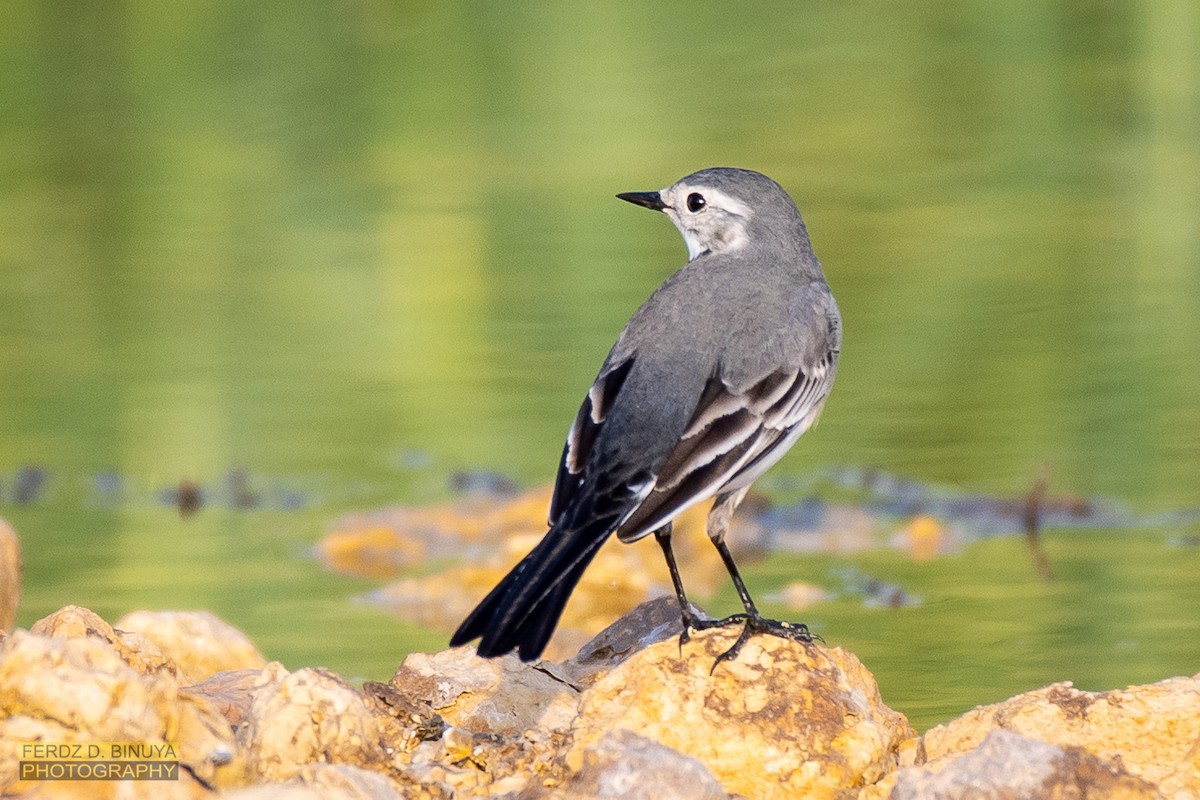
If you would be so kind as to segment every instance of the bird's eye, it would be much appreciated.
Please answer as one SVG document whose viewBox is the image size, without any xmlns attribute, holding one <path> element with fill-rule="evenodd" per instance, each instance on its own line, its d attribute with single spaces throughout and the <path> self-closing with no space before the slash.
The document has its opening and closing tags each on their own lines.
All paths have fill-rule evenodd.
<svg viewBox="0 0 1200 800">
<path fill-rule="evenodd" d="M 689 211 L 693 213 L 696 213 L 702 210 L 707 204 L 703 196 L 698 193 L 691 193 L 686 200 L 686 204 Z"/>
</svg>

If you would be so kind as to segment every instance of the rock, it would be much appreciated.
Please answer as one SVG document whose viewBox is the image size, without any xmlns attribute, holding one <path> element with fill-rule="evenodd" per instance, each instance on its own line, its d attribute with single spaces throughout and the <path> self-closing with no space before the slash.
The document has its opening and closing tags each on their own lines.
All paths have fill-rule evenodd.
<svg viewBox="0 0 1200 800">
<path fill-rule="evenodd" d="M 207 611 L 134 611 L 122 617 L 115 625 L 118 630 L 136 632 L 152 642 L 173 661 L 180 671 L 181 680 L 185 683 L 198 683 L 219 672 L 243 669 L 261 669 L 267 661 L 245 634 Z"/>
<path fill-rule="evenodd" d="M 181 692 L 173 675 L 165 671 L 138 673 L 103 636 L 61 637 L 15 631 L 0 648 L 0 785 L 16 791 L 37 790 L 36 786 L 15 781 L 19 743 L 31 741 L 64 742 L 178 742 L 180 761 L 188 769 L 180 771 L 181 781 L 160 791 L 182 792 L 170 796 L 199 796 L 205 793 L 197 777 L 211 785 L 226 785 L 228 771 L 223 769 L 234 756 L 233 733 L 219 712 L 207 700 Z M 140 796 L 153 796 L 148 786 Z"/>
<path fill-rule="evenodd" d="M 916 561 L 928 561 L 940 555 L 944 555 L 956 549 L 960 542 L 954 531 L 937 517 L 925 514 L 917 514 L 892 537 L 891 544 L 908 552 L 911 558 Z"/>
<path fill-rule="evenodd" d="M 0 633 L 13 630 L 21 594 L 22 566 L 19 538 L 13 528 L 4 520 L 0 518 Z"/>
<path fill-rule="evenodd" d="M 996 704 L 977 708 L 959 718 L 929 730 L 922 739 L 925 755 L 929 761 L 973 750 L 995 729 L 1001 729 L 1065 748 L 1080 748 L 1110 766 L 1155 785 L 1165 797 L 1200 797 L 1200 676 L 1170 678 L 1157 683 L 1104 692 L 1087 692 L 1074 689 L 1070 683 L 1057 683 Z"/>
<path fill-rule="evenodd" d="M 324 536 L 316 546 L 315 550 L 317 557 L 324 566 L 340 573 L 371 578 L 390 578 L 423 563 L 427 557 L 427 550 L 424 542 L 403 531 L 380 525 L 334 531 Z"/>
<path fill-rule="evenodd" d="M 480 659 L 471 647 L 460 647 L 433 654 L 414 653 L 407 657 L 389 683 L 402 696 L 421 699 L 450 725 L 472 732 L 504 737 L 516 737 L 531 731 L 550 732 L 567 730 L 577 712 L 578 692 L 573 686 L 536 665 L 523 663 L 513 655 L 495 659 Z"/>
<path fill-rule="evenodd" d="M 22 573 L 22 565 L 19 539 L 13 528 L 4 520 L 0 518 L 0 633 L 12 631 L 20 601 Z"/>
<path fill-rule="evenodd" d="M 611 732 L 623 728 L 702 762 L 728 792 L 756 798 L 832 798 L 854 796 L 858 787 L 876 782 L 898 765 L 901 743 L 916 737 L 904 716 L 883 705 L 874 678 L 853 655 L 842 649 L 800 644 L 769 636 L 752 637 L 736 660 L 722 663 L 710 674 L 714 659 L 734 643 L 738 628 L 696 632 L 681 654 L 677 641 L 664 641 L 637 652 L 602 676 L 583 692 L 565 763 L 573 774 L 583 769 L 589 751 Z"/>
<path fill-rule="evenodd" d="M 237 743 L 245 754 L 248 777 L 254 780 L 283 781 L 298 775 L 307 764 L 322 762 L 359 766 L 379 770 L 388 768 L 391 760 L 382 747 L 376 716 L 367 705 L 361 693 L 346 684 L 339 676 L 322 669 L 306 668 L 287 675 L 281 666 L 266 671 L 276 673 L 255 694 L 237 735 Z"/>
<path fill-rule="evenodd" d="M 394 711 L 399 723 L 409 725 L 417 740 L 393 744 L 396 751 L 408 751 L 403 780 L 434 796 L 485 796 L 524 791 L 538 792 L 544 783 L 553 783 L 561 779 L 557 756 L 578 711 L 579 691 L 543 662 L 527 665 L 512 655 L 497 659 L 480 659 L 472 648 L 461 647 L 434 654 L 413 654 L 407 657 L 388 685 L 365 687 L 368 693 Z"/>
<path fill-rule="evenodd" d="M 544 533 L 551 489 L 544 487 L 498 502 L 493 497 L 469 496 L 454 502 L 420 507 L 396 507 L 370 513 L 349 515 L 340 519 L 318 545 L 317 552 L 325 557 L 327 565 L 356 575 L 379 576 L 382 564 L 393 564 L 401 570 L 410 564 L 410 557 L 421 554 L 420 558 L 433 559 L 462 556 L 464 551 L 483 546 L 492 548 L 514 535 Z M 391 543 L 399 543 L 401 552 L 394 557 L 384 551 Z"/>
<path fill-rule="evenodd" d="M 261 784 L 224 795 L 225 800 L 400 800 L 402 795 L 394 782 L 377 772 L 344 764 L 315 763 L 304 766 L 291 781 L 283 783 Z"/>
<path fill-rule="evenodd" d="M 622 729 L 605 735 L 595 744 L 584 749 L 581 755 L 582 767 L 568 782 L 559 796 L 579 800 L 621 799 L 626 800 L 726 800 L 727 794 L 711 772 L 697 759 L 686 756 L 659 743 Z"/>
<path fill-rule="evenodd" d="M 181 689 L 180 680 L 211 669 L 212 660 L 189 661 L 187 630 L 204 641 L 246 638 L 209 615 L 130 614 L 144 630 L 176 628 L 160 645 L 139 633 L 117 630 L 88 609 L 70 606 L 0 641 L 0 796 L 210 798 L 214 790 L 238 800 L 376 800 L 484 797 L 559 800 L 578 798 L 837 798 L 909 800 L 916 798 L 1200 798 L 1200 675 L 1108 692 L 1082 692 L 1060 683 L 973 711 L 916 739 L 904 716 L 883 706 L 874 679 L 852 653 L 760 635 L 749 640 L 737 659 L 712 666 L 740 632 L 736 627 L 697 632 L 680 651 L 680 618 L 673 599 L 662 598 L 643 604 L 605 629 L 568 661 L 523 663 L 514 657 L 480 660 L 469 647 L 409 656 L 388 683 L 367 683 L 361 691 L 324 669 L 288 671 L 278 664 L 212 673 L 204 682 Z M 28 742 L 177 742 L 182 778 L 170 784 L 94 782 L 62 784 L 17 782 L 18 746 Z"/>
<path fill-rule="evenodd" d="M 675 598 L 663 597 L 643 603 L 611 624 L 583 646 L 574 657 L 560 664 L 544 664 L 541 668 L 575 687 L 582 687 L 591 683 L 599 675 L 605 673 L 637 652 L 661 641 L 677 640 L 682 631 L 681 615 Z M 703 619 L 711 618 L 699 608 L 692 606 L 693 612 Z"/>
<path fill-rule="evenodd" d="M 288 672 L 277 662 L 273 662 L 261 670 L 249 669 L 227 671 L 216 673 L 201 683 L 187 687 L 185 691 L 193 695 L 204 697 L 218 709 L 232 728 L 236 731 L 248 713 L 254 694 L 272 683 L 280 681 Z"/>
<path fill-rule="evenodd" d="M 889 794 L 862 793 L 860 800 L 870 797 L 885 797 L 891 800 L 1018 800 L 1024 798 L 1087 798 L 1091 800 L 1129 800 L 1158 798 L 1159 794 L 1153 785 L 1129 774 L 1117 765 L 1108 763 L 1077 747 L 1062 747 L 997 728 L 991 731 L 979 746 L 965 753 L 946 756 L 937 764 L 901 769 L 893 778 L 894 784 Z"/>
<path fill-rule="evenodd" d="M 140 673 L 146 675 L 167 674 L 177 679 L 182 675 L 176 663 L 153 642 L 138 634 L 116 630 L 98 615 L 88 609 L 73 605 L 68 605 L 33 624 L 29 631 L 35 635 L 62 638 L 95 637 L 107 643 L 114 653 Z"/>
<path fill-rule="evenodd" d="M 409 656 L 388 685 L 365 686 L 366 693 L 412 730 L 423 728 L 419 742 L 396 745 L 409 753 L 402 770 L 405 783 L 455 796 L 490 796 L 504 791 L 559 798 L 627 796 L 634 784 L 649 797 L 724 797 L 727 791 L 753 797 L 852 796 L 863 783 L 875 781 L 898 764 L 900 743 L 915 737 L 904 718 L 882 705 L 873 679 L 852 655 L 765 637 L 752 638 L 737 661 L 722 664 L 713 676 L 707 674 L 715 656 L 731 645 L 736 631 L 698 632 L 679 657 L 679 613 L 672 599 L 648 602 L 609 627 L 569 662 L 524 664 L 514 657 L 480 660 L 470 648 Z"/>
<path fill-rule="evenodd" d="M 794 581 L 787 584 L 776 592 L 763 596 L 765 602 L 785 605 L 790 611 L 803 611 L 818 603 L 828 600 L 830 596 L 823 588 L 814 584 L 802 581 Z"/>
</svg>

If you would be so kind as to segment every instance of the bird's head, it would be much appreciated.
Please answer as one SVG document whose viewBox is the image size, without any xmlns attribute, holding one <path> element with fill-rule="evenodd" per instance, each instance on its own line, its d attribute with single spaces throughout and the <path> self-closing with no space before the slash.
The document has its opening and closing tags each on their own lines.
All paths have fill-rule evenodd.
<svg viewBox="0 0 1200 800">
<path fill-rule="evenodd" d="M 659 191 L 621 193 L 616 196 L 631 203 L 664 212 L 681 232 L 687 246 L 689 261 L 707 253 L 728 253 L 742 248 L 750 241 L 752 221 L 799 224 L 802 232 L 803 224 L 792 200 L 776 182 L 757 172 L 733 168 L 711 168 L 694 173 Z"/>
</svg>

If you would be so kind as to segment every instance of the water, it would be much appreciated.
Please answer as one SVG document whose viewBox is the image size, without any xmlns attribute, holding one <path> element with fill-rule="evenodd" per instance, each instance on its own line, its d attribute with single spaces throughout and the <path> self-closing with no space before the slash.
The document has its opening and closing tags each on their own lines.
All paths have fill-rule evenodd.
<svg viewBox="0 0 1200 800">
<path fill-rule="evenodd" d="M 320 5 L 215 2 L 187 9 L 145 3 L 114 7 L 49 2 L 8 4 L 0 41 L 0 510 L 22 535 L 27 569 L 22 625 L 70 601 L 114 617 L 134 607 L 210 607 L 248 631 L 266 652 L 292 666 L 322 663 L 359 677 L 386 678 L 403 652 L 444 641 L 349 600 L 372 585 L 323 573 L 305 555 L 333 517 L 350 509 L 442 499 L 454 469 L 497 468 L 526 486 L 551 480 L 563 436 L 583 391 L 627 316 L 685 255 L 667 221 L 613 199 L 616 191 L 656 189 L 699 167 L 722 164 L 756 167 L 781 181 L 799 202 L 844 314 L 846 341 L 837 385 L 821 424 L 775 470 L 800 475 L 837 464 L 868 465 L 977 492 L 1021 493 L 1045 463 L 1058 491 L 1116 497 L 1148 512 L 1200 506 L 1200 11 L 1185 3 L 785 4 L 731 17 L 726 7 L 634 4 Z M 912 699 L 951 679 L 963 703 L 992 698 L 984 675 L 959 668 L 972 649 L 949 634 L 1005 614 L 1000 604 L 926 604 L 921 667 L 885 661 L 881 681 Z M 220 502 L 185 520 L 156 498 L 185 478 L 213 488 L 234 468 L 247 470 L 268 507 L 243 511 Z M 1065 624 L 1029 642 L 1029 652 L 1082 652 L 1074 663 L 1112 661 L 1080 627 Z M 1166 638 L 1147 667 L 1102 675 L 1116 683 L 1178 672 Z M 14 503 L 16 471 L 29 464 L 49 473 L 35 503 Z M 1082 584 L 1147 605 L 1134 574 Z M 1068 676 L 1058 662 L 1021 677 L 1018 688 Z M 966 563 L 960 575 L 987 596 L 987 575 Z M 922 722 L 953 713 L 911 704 Z M 1170 574 L 1194 589 L 1195 572 Z M 1198 630 L 1179 620 L 1180 642 Z"/>
</svg>

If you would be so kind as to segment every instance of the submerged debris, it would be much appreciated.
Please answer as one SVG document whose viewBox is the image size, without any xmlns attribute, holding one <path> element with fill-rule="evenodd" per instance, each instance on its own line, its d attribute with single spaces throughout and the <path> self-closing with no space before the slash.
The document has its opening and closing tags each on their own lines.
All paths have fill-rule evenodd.
<svg viewBox="0 0 1200 800">
<path fill-rule="evenodd" d="M 489 496 L 496 498 L 512 497 L 517 495 L 520 490 L 516 482 L 511 478 L 497 471 L 485 470 L 467 470 L 453 472 L 449 478 L 449 485 L 452 490 L 460 494 Z"/>
<path fill-rule="evenodd" d="M 1049 468 L 1044 466 L 1036 478 L 1026 500 L 1023 516 L 1023 520 L 1026 539 L 1036 569 L 1043 582 L 1051 582 L 1054 578 L 1053 570 L 1047 554 L 1040 538 L 1041 516 L 1049 480 Z"/>
<path fill-rule="evenodd" d="M 909 592 L 897 584 L 887 582 L 851 566 L 832 569 L 830 575 L 840 587 L 840 596 L 862 596 L 864 606 L 874 608 L 905 608 L 919 605 L 923 602 L 922 598 Z"/>
<path fill-rule="evenodd" d="M 195 514 L 203 504 L 205 499 L 203 490 L 200 485 L 188 478 L 183 478 L 176 487 L 162 490 L 158 495 L 160 502 L 177 507 L 181 518 L 188 518 Z"/>
<path fill-rule="evenodd" d="M 1017 497 L 997 497 L 928 484 L 873 468 L 839 467 L 821 475 L 838 488 L 867 493 L 866 506 L 875 514 L 896 517 L 908 517 L 918 514 L 932 515 L 949 524 L 961 524 L 973 539 L 1024 532 L 1028 495 Z M 1139 518 L 1126 506 L 1114 500 L 1066 494 L 1054 495 L 1046 494 L 1038 502 L 1039 523 L 1044 527 L 1092 528 L 1138 527 L 1153 523 L 1152 518 Z"/>
<path fill-rule="evenodd" d="M 39 501 L 50 477 L 50 472 L 44 467 L 33 465 L 27 465 L 18 469 L 13 479 L 12 502 L 18 505 L 30 505 Z"/>
<path fill-rule="evenodd" d="M 1200 533 L 1193 533 L 1191 534 L 1179 534 L 1173 535 L 1167 538 L 1166 543 L 1168 547 L 1177 548 L 1200 548 Z"/>
</svg>

